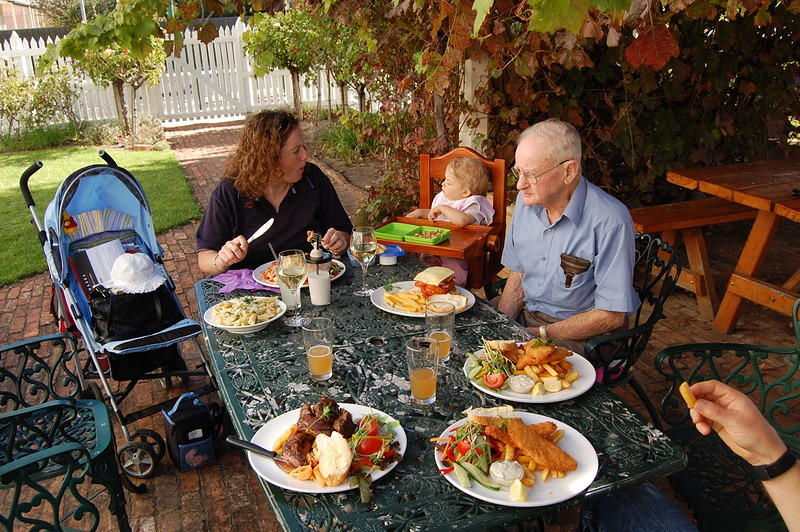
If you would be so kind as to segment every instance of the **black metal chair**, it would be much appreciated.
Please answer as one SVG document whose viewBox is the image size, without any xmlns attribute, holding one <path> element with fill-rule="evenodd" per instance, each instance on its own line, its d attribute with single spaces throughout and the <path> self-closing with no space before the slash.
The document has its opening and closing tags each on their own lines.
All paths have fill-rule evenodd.
<svg viewBox="0 0 800 532">
<path fill-rule="evenodd" d="M 663 308 L 666 301 L 672 292 L 679 278 L 682 266 L 672 247 L 649 234 L 637 233 L 635 255 L 634 286 L 642 302 L 634 315 L 629 317 L 629 328 L 590 339 L 585 343 L 584 354 L 598 370 L 599 379 L 607 386 L 629 384 L 641 399 L 656 426 L 661 426 L 656 409 L 635 377 L 633 371 L 636 363 L 646 348 L 656 323 L 664 317 Z"/>
<path fill-rule="evenodd" d="M 661 402 L 661 417 L 669 427 L 666 433 L 685 447 L 688 457 L 687 468 L 671 476 L 670 481 L 675 491 L 693 511 L 701 530 L 752 530 L 787 530 L 782 520 L 747 463 L 732 452 L 715 433 L 705 437 L 701 436 L 692 424 L 688 410 L 677 389 L 684 380 L 690 383 L 711 379 L 719 380 L 750 396 L 768 421 L 775 427 L 788 446 L 800 453 L 800 425 L 797 414 L 800 406 L 800 315 L 800 298 L 793 305 L 793 323 L 796 340 L 795 347 L 771 347 L 745 344 L 711 343 L 688 344 L 666 348 L 657 355 L 655 361 L 656 369 L 666 378 L 669 386 Z"/>
<path fill-rule="evenodd" d="M 123 482 L 117 466 L 113 432 L 106 407 L 102 401 L 82 398 L 95 396 L 98 390 L 84 390 L 81 377 L 72 368 L 77 367 L 77 343 L 70 334 L 56 334 L 31 339 L 0 348 L 0 472 L 0 488 L 11 488 L 4 498 L 9 505 L 0 512 L 0 528 L 11 531 L 24 527 L 39 530 L 60 530 L 67 526 L 96 530 L 100 522 L 100 510 L 92 501 L 102 490 L 92 494 L 85 493 L 89 488 L 79 489 L 81 485 L 88 486 L 87 479 L 107 490 L 109 495 L 109 509 L 114 516 L 121 531 L 130 531 L 123 492 Z"/>
</svg>

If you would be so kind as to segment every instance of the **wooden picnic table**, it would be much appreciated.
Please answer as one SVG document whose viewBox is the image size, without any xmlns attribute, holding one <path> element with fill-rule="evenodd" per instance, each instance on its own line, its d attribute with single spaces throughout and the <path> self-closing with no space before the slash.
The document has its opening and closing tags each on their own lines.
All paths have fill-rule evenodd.
<svg viewBox="0 0 800 532">
<path fill-rule="evenodd" d="M 780 287 L 758 278 L 757 273 L 770 246 L 781 218 L 786 218 L 800 223 L 800 199 L 793 198 L 793 192 L 800 188 L 800 159 L 774 159 L 763 161 L 672 171 L 668 172 L 667 181 L 690 190 L 696 190 L 757 209 L 758 213 L 731 277 L 713 324 L 714 329 L 724 333 L 730 333 L 735 327 L 743 299 L 751 301 L 790 316 L 792 305 L 799 296 L 800 270 Z"/>
</svg>

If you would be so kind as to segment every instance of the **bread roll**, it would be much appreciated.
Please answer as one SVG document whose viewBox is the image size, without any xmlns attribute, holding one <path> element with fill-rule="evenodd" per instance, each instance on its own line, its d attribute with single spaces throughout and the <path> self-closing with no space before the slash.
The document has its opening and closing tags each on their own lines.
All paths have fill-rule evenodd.
<svg viewBox="0 0 800 532">
<path fill-rule="evenodd" d="M 352 452 L 345 438 L 339 432 L 332 432 L 331 437 L 324 434 L 318 434 L 313 445 L 312 452 L 317 461 L 315 468 L 316 478 L 326 487 L 340 486 L 347 479 L 352 461 Z"/>
<path fill-rule="evenodd" d="M 453 304 L 456 313 L 466 309 L 468 299 L 466 296 L 459 294 L 452 293 L 448 294 L 441 294 L 431 295 L 428 299 L 428 303 L 446 302 Z"/>
<path fill-rule="evenodd" d="M 505 419 L 517 417 L 512 406 L 508 405 L 502 405 L 502 406 L 487 408 L 473 408 L 463 411 L 467 418 L 470 422 L 482 425 L 494 425 Z"/>
</svg>

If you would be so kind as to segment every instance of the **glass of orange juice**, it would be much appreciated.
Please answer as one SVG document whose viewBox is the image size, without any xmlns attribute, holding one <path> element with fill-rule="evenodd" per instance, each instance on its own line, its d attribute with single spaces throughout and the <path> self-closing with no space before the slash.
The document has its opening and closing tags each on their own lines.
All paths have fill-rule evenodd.
<svg viewBox="0 0 800 532">
<path fill-rule="evenodd" d="M 412 400 L 417 404 L 430 405 L 436 401 L 436 385 L 439 357 L 439 342 L 430 336 L 411 337 L 407 342 L 406 349 Z"/>
<path fill-rule="evenodd" d="M 438 341 L 439 343 L 439 358 L 440 362 L 446 362 L 449 360 L 454 330 L 454 326 L 455 308 L 453 304 L 446 302 L 429 302 L 426 306 L 425 313 L 426 335 Z"/>
<path fill-rule="evenodd" d="M 334 329 L 332 319 L 321 317 L 313 317 L 305 320 L 302 328 L 303 332 L 303 341 L 306 352 L 310 376 L 313 381 L 323 381 L 332 377 Z"/>
</svg>

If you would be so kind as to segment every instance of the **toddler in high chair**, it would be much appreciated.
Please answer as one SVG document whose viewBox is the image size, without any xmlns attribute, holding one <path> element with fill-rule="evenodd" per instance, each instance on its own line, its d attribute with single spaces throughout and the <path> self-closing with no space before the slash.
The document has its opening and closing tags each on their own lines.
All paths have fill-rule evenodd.
<svg viewBox="0 0 800 532">
<path fill-rule="evenodd" d="M 416 209 L 405 216 L 412 218 L 426 218 L 451 222 L 459 228 L 469 224 L 482 225 L 489 225 L 492 221 L 494 214 L 493 206 L 485 196 L 489 186 L 489 175 L 479 159 L 461 157 L 454 159 L 447 165 L 441 191 L 434 197 L 430 209 Z M 456 284 L 462 286 L 466 283 L 468 272 L 468 264 L 467 260 L 431 255 L 422 255 L 421 260 L 427 264 L 444 266 L 454 270 Z"/>
</svg>

